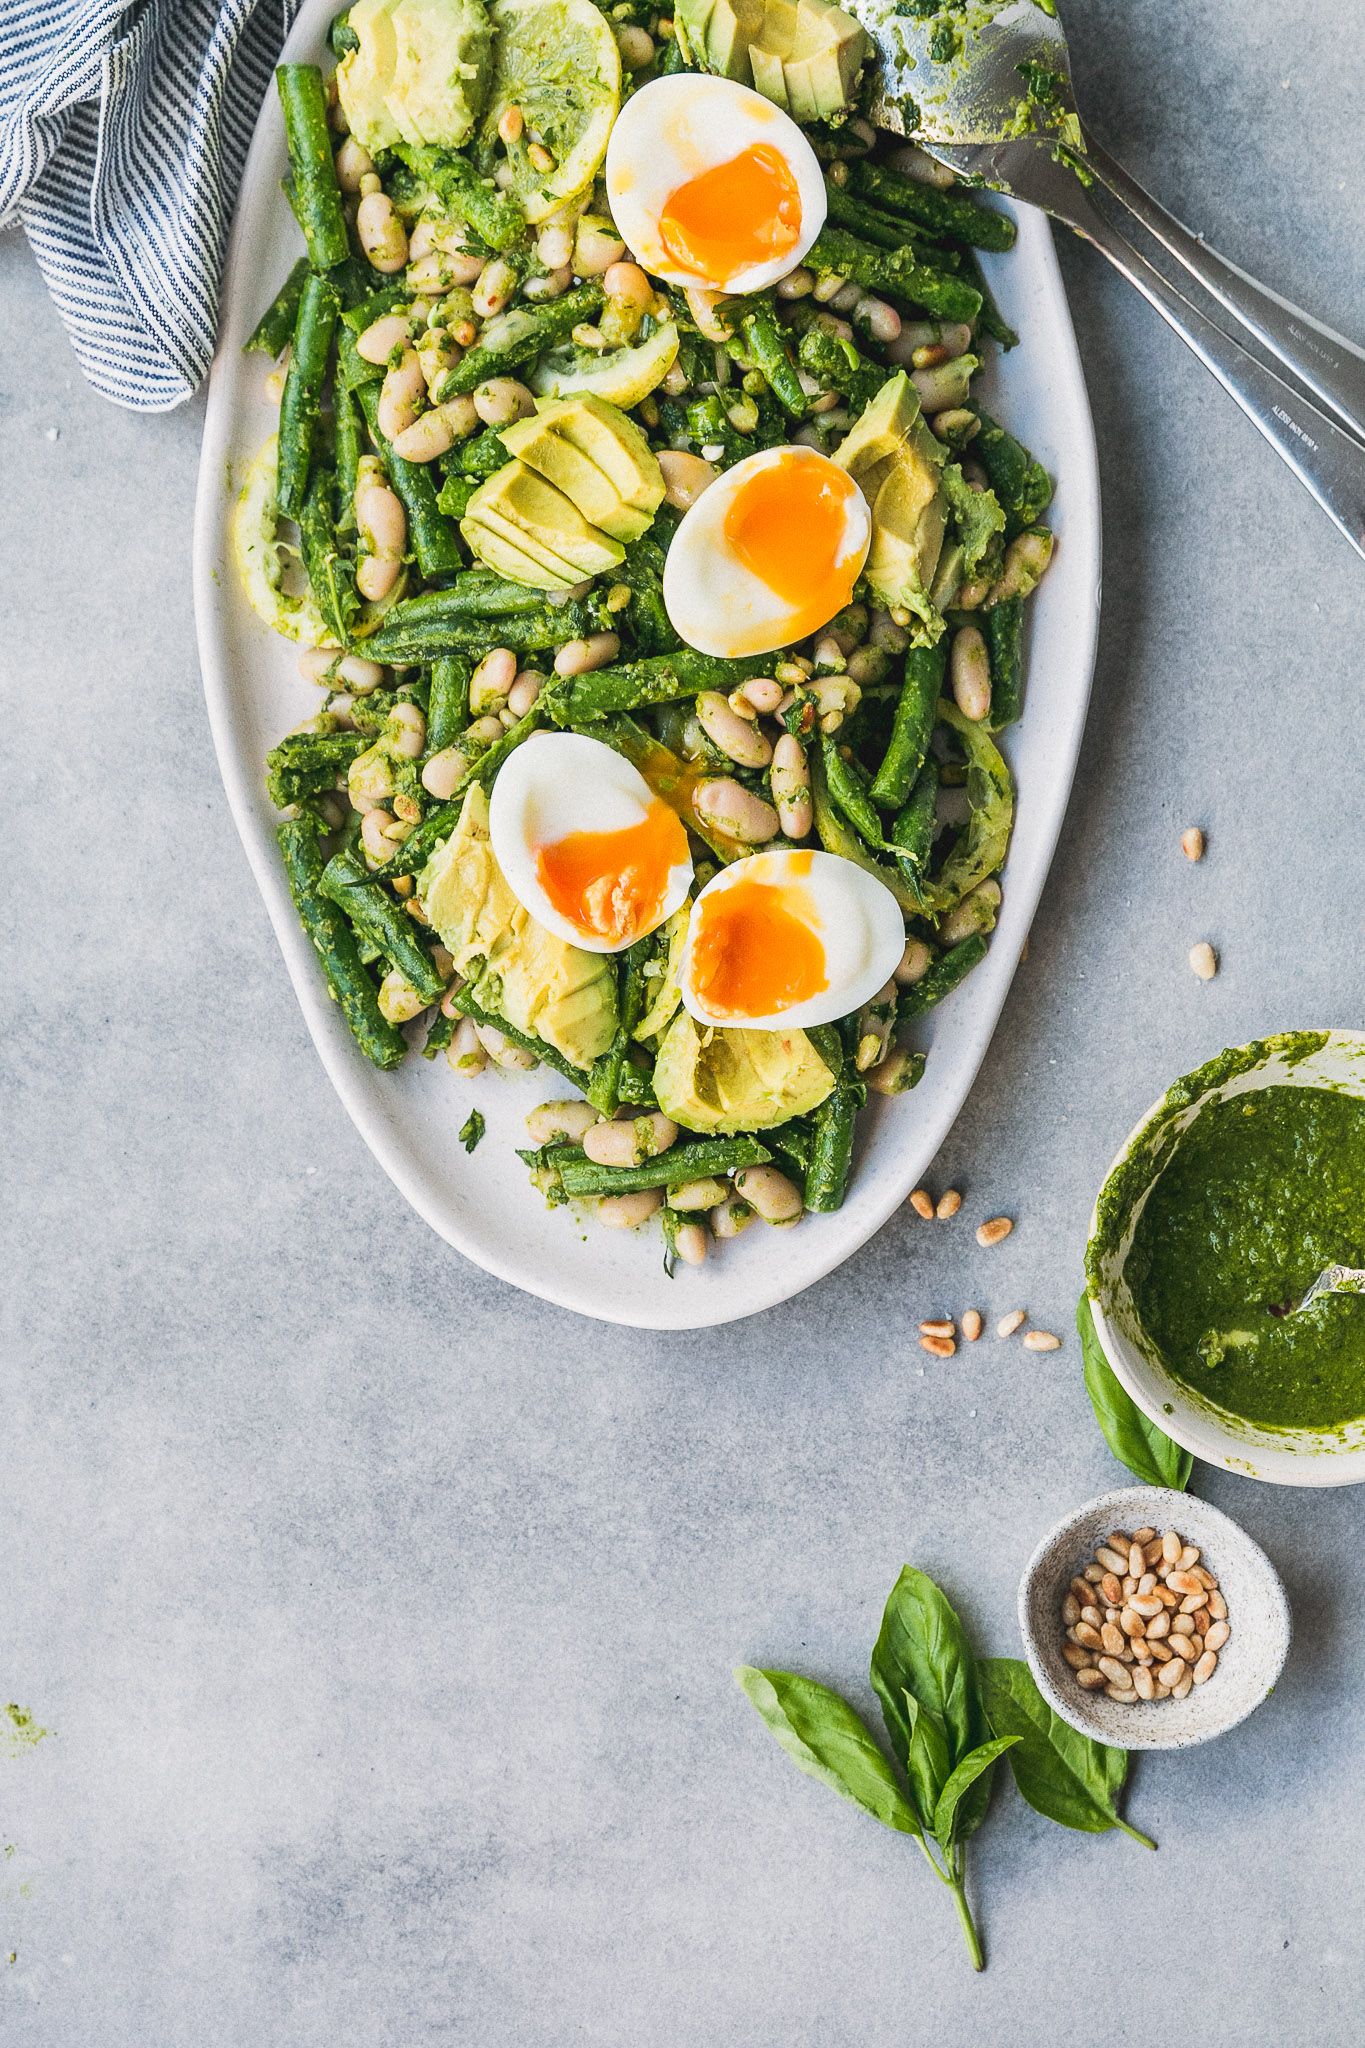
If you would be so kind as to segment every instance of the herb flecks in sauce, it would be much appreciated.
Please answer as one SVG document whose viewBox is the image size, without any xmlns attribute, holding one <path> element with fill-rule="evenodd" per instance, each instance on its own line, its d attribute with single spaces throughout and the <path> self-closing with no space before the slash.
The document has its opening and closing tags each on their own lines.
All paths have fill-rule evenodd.
<svg viewBox="0 0 1365 2048">
<path fill-rule="evenodd" d="M 1125 1268 L 1141 1323 L 1174 1375 L 1195 1393 L 1245 1419 L 1273 1427 L 1328 1428 L 1365 1414 L 1365 1301 L 1349 1296 L 1325 1296 L 1304 1314 L 1288 1314 L 1326 1265 L 1365 1263 L 1365 1101 L 1327 1090 L 1286 1085 L 1231 1096 L 1204 1109 L 1180 1139 L 1143 1210 Z"/>
</svg>

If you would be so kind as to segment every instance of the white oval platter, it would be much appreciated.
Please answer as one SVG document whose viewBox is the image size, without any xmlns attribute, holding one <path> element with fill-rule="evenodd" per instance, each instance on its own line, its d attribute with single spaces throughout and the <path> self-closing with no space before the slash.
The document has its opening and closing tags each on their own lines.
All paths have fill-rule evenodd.
<svg viewBox="0 0 1365 2048">
<path fill-rule="evenodd" d="M 418 1213 L 459 1252 L 513 1285 L 583 1314 L 639 1328 L 708 1328 L 776 1305 L 811 1285 L 857 1251 L 918 1185 L 966 1098 L 995 1027 L 1039 899 L 1063 819 L 1084 725 L 1096 644 L 1100 579 L 1100 508 L 1094 439 L 1085 383 L 1047 220 L 1019 207 L 1016 249 L 985 261 L 991 284 L 1023 343 L 991 366 L 986 403 L 1039 456 L 1058 483 L 1050 518 L 1058 537 L 1054 564 L 1029 608 L 1025 716 L 1004 738 L 1018 787 L 1018 816 L 1003 882 L 1004 908 L 986 960 L 926 1023 L 920 1042 L 931 1049 L 923 1081 L 909 1095 L 874 1102 L 862 1117 L 848 1200 L 839 1212 L 778 1231 L 758 1223 L 716 1250 L 704 1267 L 665 1278 L 657 1226 L 618 1235 L 595 1226 L 572 1207 L 547 1209 L 515 1154 L 527 1109 L 564 1091 L 553 1072 L 459 1080 L 444 1061 L 412 1057 L 390 1075 L 372 1068 L 356 1047 L 294 913 L 277 850 L 262 766 L 268 749 L 318 705 L 317 691 L 297 674 L 297 650 L 260 624 L 240 587 L 231 552 L 231 516 L 246 466 L 277 424 L 263 388 L 268 362 L 241 347 L 301 247 L 279 184 L 287 165 L 282 119 L 274 92 L 267 96 L 251 147 L 230 244 L 218 351 L 212 368 L 196 508 L 194 567 L 198 637 L 209 716 L 229 803 L 316 1047 L 341 1100 L 379 1163 Z M 322 61 L 334 0 L 308 0 L 284 50 L 288 60 Z M 456 1142 L 459 1128 L 476 1105 L 487 1118 L 487 1135 L 472 1156 Z"/>
</svg>

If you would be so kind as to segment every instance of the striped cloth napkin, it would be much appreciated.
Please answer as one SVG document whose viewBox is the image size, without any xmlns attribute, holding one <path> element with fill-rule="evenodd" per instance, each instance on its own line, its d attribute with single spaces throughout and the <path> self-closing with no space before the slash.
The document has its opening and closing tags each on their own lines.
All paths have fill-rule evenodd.
<svg viewBox="0 0 1365 2048">
<path fill-rule="evenodd" d="M 0 227 L 21 223 L 85 375 L 100 393 L 133 410 L 164 411 L 189 397 L 206 373 L 214 350 L 220 273 L 227 231 L 251 134 L 280 48 L 302 0 L 0 0 Z"/>
</svg>

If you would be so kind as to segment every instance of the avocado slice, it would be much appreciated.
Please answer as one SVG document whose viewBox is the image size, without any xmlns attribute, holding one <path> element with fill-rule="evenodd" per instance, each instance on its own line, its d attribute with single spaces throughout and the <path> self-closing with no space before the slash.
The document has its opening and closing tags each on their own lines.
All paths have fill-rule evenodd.
<svg viewBox="0 0 1365 2048">
<path fill-rule="evenodd" d="M 834 1078 L 805 1032 L 797 1027 L 780 1031 L 702 1028 L 685 1010 L 675 1017 L 661 1040 L 654 1076 L 655 1093 L 661 1109 L 676 1122 L 693 1131 L 720 1134 L 773 1128 L 818 1106 L 833 1091 Z"/>
<path fill-rule="evenodd" d="M 590 524 L 566 495 L 520 460 L 512 460 L 484 482 L 469 501 L 466 519 L 508 532 L 506 536 L 534 559 L 545 558 L 548 566 L 567 566 L 577 580 L 599 574 L 621 563 L 624 551 L 620 544 Z"/>
<path fill-rule="evenodd" d="M 872 52 L 871 40 L 856 19 L 828 0 L 799 0 L 794 32 L 783 54 L 785 83 L 790 113 L 798 120 L 830 119 L 851 105 L 862 69 Z M 771 48 L 766 32 L 760 41 Z M 775 0 L 769 0 L 770 15 Z"/>
<path fill-rule="evenodd" d="M 709 71 L 747 84 L 751 76 L 750 45 L 761 38 L 765 12 L 764 0 L 715 0 L 706 24 L 704 43 L 705 62 Z"/>
<path fill-rule="evenodd" d="M 905 606 L 926 618 L 933 611 L 927 595 L 933 584 L 944 537 L 948 509 L 936 465 L 919 457 L 907 439 L 893 468 L 879 488 L 873 507 L 873 533 L 865 572 L 875 594 L 887 606 Z"/>
<path fill-rule="evenodd" d="M 474 556 L 497 574 L 531 587 L 565 592 L 581 579 L 565 564 L 547 565 L 544 557 L 534 558 L 518 543 L 523 537 L 518 534 L 516 542 L 509 538 L 510 529 L 501 520 L 496 528 L 465 517 L 460 523 L 461 534 Z"/>
<path fill-rule="evenodd" d="M 468 138 L 485 99 L 493 32 L 482 0 L 355 0 L 347 20 L 360 45 L 344 56 L 338 68 L 338 91 L 352 132 L 368 151 L 403 143 L 460 147 Z"/>
<path fill-rule="evenodd" d="M 538 416 L 521 421 L 504 431 L 502 438 L 509 451 L 565 494 L 592 525 L 622 542 L 638 538 L 647 528 L 665 493 L 662 473 L 649 445 L 634 423 L 616 407 L 600 399 L 586 396 L 542 403 Z"/>
<path fill-rule="evenodd" d="M 920 417 L 920 400 L 907 374 L 903 369 L 884 384 L 830 458 L 861 484 L 874 466 L 895 454 Z"/>
</svg>

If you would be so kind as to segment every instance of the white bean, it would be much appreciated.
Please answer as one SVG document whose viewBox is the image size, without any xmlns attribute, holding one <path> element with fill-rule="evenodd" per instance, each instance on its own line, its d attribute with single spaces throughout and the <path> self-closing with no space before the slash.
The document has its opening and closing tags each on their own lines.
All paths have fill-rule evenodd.
<svg viewBox="0 0 1365 2048">
<path fill-rule="evenodd" d="M 475 1031 L 481 1045 L 494 1062 L 505 1069 L 516 1071 L 525 1071 L 535 1068 L 539 1063 L 535 1055 L 517 1045 L 502 1032 L 494 1027 L 476 1023 Z"/>
<path fill-rule="evenodd" d="M 896 150 L 887 160 L 889 167 L 906 177 L 938 189 L 950 189 L 956 181 L 954 172 L 917 145 L 910 144 Z"/>
<path fill-rule="evenodd" d="M 387 195 L 381 191 L 368 191 L 361 197 L 356 218 L 357 234 L 362 247 L 374 268 L 385 274 L 392 274 L 404 268 L 408 259 L 408 244 L 405 230 Z"/>
<path fill-rule="evenodd" d="M 382 665 L 359 656 L 350 654 L 342 657 L 336 664 L 336 675 L 353 695 L 367 695 L 383 683 L 384 671 Z"/>
<path fill-rule="evenodd" d="M 642 28 L 628 24 L 619 27 L 616 32 L 618 44 L 623 62 L 628 70 L 634 72 L 642 69 L 651 62 L 655 53 L 655 45 L 652 37 Z"/>
<path fill-rule="evenodd" d="M 404 758 L 417 759 L 424 750 L 426 737 L 426 720 L 419 706 L 407 700 L 401 700 L 394 704 L 387 721 L 387 735 L 395 752 Z"/>
<path fill-rule="evenodd" d="M 407 282 L 415 292 L 429 298 L 440 298 L 453 287 L 466 287 L 480 279 L 485 267 L 485 259 L 478 255 L 460 250 L 436 248 L 414 261 L 408 271 Z"/>
<path fill-rule="evenodd" d="M 914 1053 L 902 1048 L 894 1048 L 864 1076 L 869 1087 L 880 1094 L 891 1096 L 905 1092 L 916 1084 L 919 1071 Z"/>
<path fill-rule="evenodd" d="M 771 1165 L 761 1165 L 745 1169 L 735 1175 L 735 1189 L 763 1220 L 771 1224 L 784 1224 L 797 1220 L 803 1212 L 804 1204 L 801 1192 L 789 1178 Z"/>
<path fill-rule="evenodd" d="M 421 415 L 392 437 L 392 449 L 401 459 L 420 465 L 430 462 L 447 452 L 455 440 L 454 429 L 443 408 L 438 407 Z"/>
<path fill-rule="evenodd" d="M 572 230 L 562 225 L 548 225 L 541 230 L 537 243 L 537 256 L 547 271 L 552 273 L 570 266 L 574 247 L 574 236 Z"/>
<path fill-rule="evenodd" d="M 673 1238 L 678 1257 L 688 1264 L 695 1267 L 703 1264 L 707 1253 L 708 1239 L 704 1226 L 697 1222 L 689 1222 L 678 1227 Z"/>
<path fill-rule="evenodd" d="M 659 1111 L 648 1115 L 597 1122 L 584 1133 L 582 1141 L 586 1156 L 595 1164 L 613 1168 L 635 1167 L 669 1149 L 678 1137 L 678 1126 Z"/>
<path fill-rule="evenodd" d="M 603 278 L 603 287 L 609 299 L 624 299 L 647 312 L 654 304 L 654 288 L 648 274 L 633 261 L 620 261 L 610 266 Z"/>
<path fill-rule="evenodd" d="M 535 410 L 535 399 L 529 389 L 517 379 L 509 377 L 496 377 L 478 386 L 473 395 L 473 404 L 478 417 L 486 426 L 498 427 L 532 415 Z"/>
<path fill-rule="evenodd" d="M 388 370 L 383 382 L 377 406 L 377 420 L 380 433 L 390 442 L 418 417 L 419 410 L 426 396 L 426 388 L 420 359 L 413 347 L 405 347 L 398 363 Z"/>
<path fill-rule="evenodd" d="M 689 509 L 716 480 L 719 472 L 713 464 L 686 451 L 661 450 L 658 457 L 659 466 L 664 479 L 666 502 L 680 511 Z"/>
<path fill-rule="evenodd" d="M 526 715 L 537 701 L 547 679 L 541 674 L 531 669 L 519 673 L 508 694 L 507 707 L 517 719 Z"/>
<path fill-rule="evenodd" d="M 467 757 L 454 745 L 437 752 L 424 766 L 421 772 L 421 782 L 428 793 L 442 801 L 448 800 L 454 793 L 467 771 L 468 765 Z"/>
<path fill-rule="evenodd" d="M 544 302 L 561 297 L 570 287 L 573 281 L 571 266 L 567 263 L 542 275 L 528 279 L 523 287 L 523 295 L 529 302 Z"/>
<path fill-rule="evenodd" d="M 408 316 L 404 313 L 395 312 L 382 316 L 370 324 L 359 337 L 356 344 L 357 353 L 365 360 L 377 365 L 386 364 L 394 349 L 407 343 L 409 335 Z"/>
<path fill-rule="evenodd" d="M 527 1133 L 533 1145 L 538 1146 L 561 1140 L 571 1142 L 579 1142 L 586 1131 L 598 1122 L 598 1114 L 593 1105 L 581 1099 L 574 1098 L 545 1102 L 529 1113 L 525 1121 Z"/>
<path fill-rule="evenodd" d="M 795 300 L 809 295 L 815 287 L 815 274 L 803 266 L 799 266 L 778 282 L 775 289 L 778 297 L 787 300 Z"/>
<path fill-rule="evenodd" d="M 711 1209 L 728 1198 L 730 1191 L 728 1184 L 722 1179 L 712 1176 L 678 1185 L 669 1189 L 667 1198 L 670 1208 L 683 1211 Z"/>
<path fill-rule="evenodd" d="M 883 344 L 894 342 L 901 332 L 901 318 L 892 306 L 877 298 L 861 295 L 854 309 L 854 320 L 864 325 L 871 338 Z"/>
<path fill-rule="evenodd" d="M 497 716 L 490 715 L 474 720 L 466 730 L 463 736 L 467 743 L 483 748 L 493 744 L 501 738 L 505 729 Z"/>
<path fill-rule="evenodd" d="M 663 1204 L 663 1189 L 652 1188 L 597 1200 L 595 1212 L 597 1221 L 608 1228 L 622 1230 L 636 1228 L 651 1218 Z"/>
<path fill-rule="evenodd" d="M 972 890 L 941 919 L 937 935 L 944 946 L 953 946 L 978 932 L 991 931 L 994 927 L 1001 896 L 999 884 L 993 879 L 988 879 Z"/>
<path fill-rule="evenodd" d="M 803 749 L 795 737 L 784 733 L 778 740 L 773 752 L 771 781 L 772 793 L 782 832 L 791 839 L 802 839 L 810 833 L 813 816 L 809 769 Z"/>
<path fill-rule="evenodd" d="M 991 676 L 989 656 L 983 634 L 973 625 L 959 630 L 953 638 L 950 657 L 950 669 L 953 697 L 964 717 L 978 722 L 988 717 L 991 707 Z"/>
<path fill-rule="evenodd" d="M 561 676 L 571 676 L 587 673 L 614 662 L 620 654 L 620 638 L 616 633 L 602 632 L 566 643 L 555 655 L 554 671 Z"/>
<path fill-rule="evenodd" d="M 474 313 L 481 319 L 490 319 L 503 311 L 515 292 L 518 282 L 516 272 L 503 257 L 493 257 L 482 266 L 474 283 L 472 295 Z"/>
<path fill-rule="evenodd" d="M 336 153 L 335 166 L 338 183 L 342 191 L 348 193 L 359 193 L 361 177 L 374 173 L 374 164 L 368 152 L 352 137 L 348 136 Z"/>
<path fill-rule="evenodd" d="M 365 852 L 376 862 L 385 862 L 393 855 L 393 844 L 386 839 L 386 828 L 394 822 L 392 814 L 380 807 L 368 809 L 362 819 L 361 838 Z"/>
<path fill-rule="evenodd" d="M 772 678 L 764 677 L 753 677 L 741 686 L 740 693 L 757 712 L 767 715 L 775 712 L 785 693 L 784 686 Z"/>
<path fill-rule="evenodd" d="M 772 758 L 772 746 L 755 725 L 735 713 L 723 695 L 715 691 L 704 691 L 698 697 L 696 707 L 698 717 L 704 731 L 721 752 L 740 765 L 753 768 L 765 767 Z"/>
<path fill-rule="evenodd" d="M 447 1048 L 447 1062 L 456 1072 L 472 1077 L 482 1073 L 487 1063 L 487 1055 L 478 1038 L 475 1027 L 470 1019 L 462 1018 Z"/>
<path fill-rule="evenodd" d="M 392 969 L 384 978 L 378 992 L 378 1005 L 383 1016 L 392 1024 L 400 1024 L 411 1020 L 428 1007 L 427 1002 L 397 969 Z"/>
<path fill-rule="evenodd" d="M 754 1212 L 742 1198 L 731 1197 L 712 1210 L 710 1216 L 710 1225 L 713 1235 L 719 1240 L 736 1237 L 752 1221 Z"/>
<path fill-rule="evenodd" d="M 616 234 L 610 223 L 598 216 L 584 214 L 577 225 L 572 262 L 574 271 L 581 277 L 600 276 L 626 256 L 625 243 Z"/>
<path fill-rule="evenodd" d="M 941 363 L 934 367 L 913 371 L 910 379 L 920 399 L 922 411 L 927 415 L 963 406 L 969 397 L 971 372 L 969 358 L 961 357 Z"/>
<path fill-rule="evenodd" d="M 500 710 L 517 676 L 517 657 L 511 649 L 496 646 L 486 654 L 476 667 L 470 680 L 469 699 L 471 714 L 475 717 Z"/>
<path fill-rule="evenodd" d="M 778 814 L 773 807 L 739 783 L 727 778 L 707 780 L 698 787 L 694 801 L 699 814 L 718 829 L 747 844 L 762 844 L 775 837 L 779 829 Z"/>
</svg>

